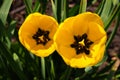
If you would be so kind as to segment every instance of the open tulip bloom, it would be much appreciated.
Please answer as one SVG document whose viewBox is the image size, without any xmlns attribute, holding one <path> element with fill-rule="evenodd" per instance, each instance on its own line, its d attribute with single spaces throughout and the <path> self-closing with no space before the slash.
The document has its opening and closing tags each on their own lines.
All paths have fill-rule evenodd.
<svg viewBox="0 0 120 80">
<path fill-rule="evenodd" d="M 57 30 L 58 26 L 58 24 L 56 20 L 50 16 L 44 15 L 41 14 L 36 12 L 37 13 L 33 13 L 28 16 L 22 25 L 19 30 L 19 39 L 23 46 L 25 47 L 34 54 L 41 57 L 45 57 L 49 55 L 55 51 L 55 49 L 53 39 L 54 35 Z"/>
<path fill-rule="evenodd" d="M 63 59 L 67 65 L 70 65 L 71 67 L 78 68 L 82 68 L 92 66 L 96 64 L 101 61 L 104 55 L 106 39 L 107 39 L 106 34 L 103 23 L 101 19 L 97 14 L 89 12 L 84 12 L 86 13 L 79 14 L 76 16 L 67 18 L 64 22 L 61 23 L 56 33 L 54 38 L 56 49 Z"/>
</svg>

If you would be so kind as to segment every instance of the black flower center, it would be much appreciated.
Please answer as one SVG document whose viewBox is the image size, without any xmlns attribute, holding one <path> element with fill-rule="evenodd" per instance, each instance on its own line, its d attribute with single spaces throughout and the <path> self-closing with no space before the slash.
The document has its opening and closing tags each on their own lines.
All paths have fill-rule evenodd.
<svg viewBox="0 0 120 80">
<path fill-rule="evenodd" d="M 37 46 L 39 44 L 47 45 L 45 44 L 50 40 L 49 35 L 49 31 L 45 31 L 39 28 L 38 27 L 38 31 L 31 37 L 36 41 Z"/>
<path fill-rule="evenodd" d="M 89 55 L 90 51 L 89 49 L 90 45 L 92 45 L 94 43 L 87 38 L 87 34 L 86 33 L 81 36 L 77 35 L 79 36 L 74 36 L 74 40 L 75 40 L 73 44 L 69 45 L 73 48 L 75 48 L 76 52 L 76 54 L 79 54 L 84 52 L 85 54 Z"/>
</svg>

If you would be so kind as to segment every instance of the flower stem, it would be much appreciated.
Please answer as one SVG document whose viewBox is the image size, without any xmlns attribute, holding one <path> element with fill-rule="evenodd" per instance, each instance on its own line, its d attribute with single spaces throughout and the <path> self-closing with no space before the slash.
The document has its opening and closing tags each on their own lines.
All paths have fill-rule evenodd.
<svg viewBox="0 0 120 80">
<path fill-rule="evenodd" d="M 41 71 L 43 79 L 44 80 L 45 80 L 45 61 L 44 57 L 41 57 L 41 69 L 42 73 Z"/>
</svg>

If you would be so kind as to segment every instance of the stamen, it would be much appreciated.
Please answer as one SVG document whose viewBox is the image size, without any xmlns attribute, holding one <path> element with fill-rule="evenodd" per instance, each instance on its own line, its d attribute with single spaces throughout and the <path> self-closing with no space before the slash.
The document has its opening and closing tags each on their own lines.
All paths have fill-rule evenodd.
<svg viewBox="0 0 120 80">
<path fill-rule="evenodd" d="M 49 35 L 49 31 L 45 31 L 39 28 L 38 27 L 38 31 L 31 37 L 36 41 L 37 46 L 39 44 L 47 45 L 46 44 L 50 39 L 48 35 Z"/>
<path fill-rule="evenodd" d="M 94 43 L 88 39 L 87 38 L 87 34 L 86 33 L 81 36 L 77 35 L 79 36 L 74 36 L 74 38 L 75 42 L 69 46 L 73 47 L 71 48 L 75 48 L 76 52 L 76 54 L 79 54 L 85 52 L 85 54 L 89 55 L 90 52 L 89 47 Z"/>
</svg>

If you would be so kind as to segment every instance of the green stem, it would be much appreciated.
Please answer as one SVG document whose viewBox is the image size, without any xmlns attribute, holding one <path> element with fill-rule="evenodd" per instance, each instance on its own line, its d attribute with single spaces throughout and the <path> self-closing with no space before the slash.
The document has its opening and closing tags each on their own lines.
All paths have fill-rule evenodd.
<svg viewBox="0 0 120 80">
<path fill-rule="evenodd" d="M 44 57 L 41 57 L 41 68 L 43 80 L 45 80 L 45 61 Z"/>
</svg>

